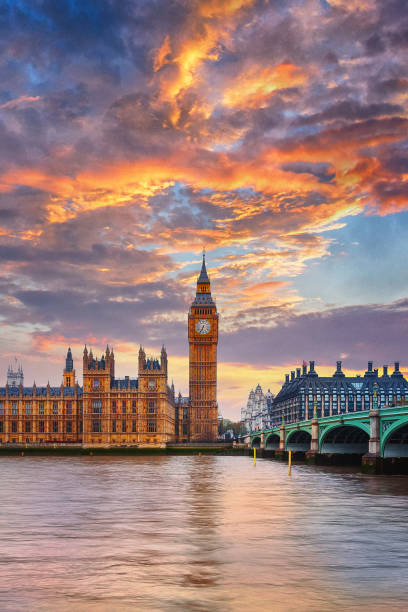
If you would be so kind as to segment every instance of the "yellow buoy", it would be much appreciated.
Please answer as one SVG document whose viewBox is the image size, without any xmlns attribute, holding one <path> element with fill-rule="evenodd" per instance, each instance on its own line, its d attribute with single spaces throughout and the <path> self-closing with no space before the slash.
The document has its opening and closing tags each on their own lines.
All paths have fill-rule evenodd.
<svg viewBox="0 0 408 612">
<path fill-rule="evenodd" d="M 288 475 L 292 474 L 291 473 L 291 456 L 292 452 L 290 449 L 288 452 Z"/>
<path fill-rule="evenodd" d="M 254 448 L 254 466 L 256 466 L 256 448 Z"/>
</svg>

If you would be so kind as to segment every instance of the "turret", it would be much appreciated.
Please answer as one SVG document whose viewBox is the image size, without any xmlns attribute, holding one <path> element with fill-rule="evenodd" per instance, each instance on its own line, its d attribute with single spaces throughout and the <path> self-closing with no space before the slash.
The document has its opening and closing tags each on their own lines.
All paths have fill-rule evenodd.
<svg viewBox="0 0 408 612">
<path fill-rule="evenodd" d="M 144 350 L 142 346 L 140 344 L 138 360 L 138 365 L 139 373 L 145 369 L 146 361 L 146 355 Z"/>
<path fill-rule="evenodd" d="M 167 374 L 167 353 L 164 345 L 163 344 L 161 351 L 161 360 L 160 362 L 161 366 L 161 370 Z"/>
<path fill-rule="evenodd" d="M 64 372 L 63 373 L 63 385 L 66 387 L 74 387 L 75 383 L 75 371 L 73 365 L 73 359 L 72 354 L 70 346 L 67 352 Z M 85 360 L 85 350 L 84 352 L 84 362 Z"/>
</svg>

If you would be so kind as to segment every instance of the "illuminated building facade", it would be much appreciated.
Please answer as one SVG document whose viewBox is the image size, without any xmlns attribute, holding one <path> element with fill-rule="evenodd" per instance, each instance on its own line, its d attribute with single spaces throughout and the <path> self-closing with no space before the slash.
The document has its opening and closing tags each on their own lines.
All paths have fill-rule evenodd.
<svg viewBox="0 0 408 612">
<path fill-rule="evenodd" d="M 83 354 L 83 387 L 78 384 L 71 349 L 68 349 L 60 386 L 24 387 L 22 366 L 15 371 L 9 367 L 7 385 L 0 388 L 0 444 L 80 444 L 86 447 L 101 446 L 163 446 L 172 442 L 216 441 L 218 428 L 216 390 L 217 366 L 218 316 L 210 291 L 210 284 L 203 257 L 203 265 L 197 284 L 197 293 L 188 316 L 188 336 L 190 348 L 190 397 L 175 399 L 174 385 L 168 386 L 168 361 L 164 345 L 159 358 L 147 357 L 143 347 L 139 349 L 137 378 L 115 378 L 115 358 L 113 350 L 108 347 L 100 359 L 85 347 Z"/>
</svg>

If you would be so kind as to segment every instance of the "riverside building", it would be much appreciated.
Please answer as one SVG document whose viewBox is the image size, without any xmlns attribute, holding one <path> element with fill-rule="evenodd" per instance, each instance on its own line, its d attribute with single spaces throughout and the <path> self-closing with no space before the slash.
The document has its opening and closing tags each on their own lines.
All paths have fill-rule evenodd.
<svg viewBox="0 0 408 612">
<path fill-rule="evenodd" d="M 397 405 L 404 402 L 408 399 L 408 382 L 400 372 L 399 363 L 395 361 L 393 373 L 389 374 L 388 366 L 384 365 L 381 375 L 377 368 L 373 369 L 373 362 L 369 361 L 367 370 L 363 375 L 351 376 L 346 376 L 342 369 L 342 362 L 338 360 L 336 370 L 332 377 L 320 377 L 315 369 L 315 361 L 309 361 L 309 372 L 306 364 L 286 375 L 284 384 L 273 402 L 272 415 L 272 426 L 277 426 L 283 422 L 290 423 L 311 419 L 316 411 L 316 417 L 329 416 L 372 409 L 376 404 L 378 408 Z"/>
<path fill-rule="evenodd" d="M 272 426 L 272 413 L 274 396 L 269 390 L 264 394 L 259 383 L 255 389 L 250 391 L 246 406 L 241 409 L 241 418 L 245 431 L 249 433 L 255 431 L 264 429 Z"/>
<path fill-rule="evenodd" d="M 196 295 L 188 315 L 189 365 L 189 397 L 175 396 L 174 386 L 168 384 L 168 358 L 164 345 L 159 357 L 147 357 L 144 348 L 139 348 L 137 377 L 115 378 L 115 353 L 108 347 L 99 358 L 85 347 L 83 354 L 83 378 L 81 387 L 77 378 L 71 348 L 67 353 L 60 386 L 24 386 L 23 367 L 9 368 L 6 387 L 0 387 L 0 444 L 80 444 L 87 447 L 100 446 L 164 446 L 168 443 L 181 441 L 187 442 L 216 441 L 218 432 L 217 371 L 218 313 L 211 292 L 204 256 L 201 271 L 197 284 Z"/>
</svg>

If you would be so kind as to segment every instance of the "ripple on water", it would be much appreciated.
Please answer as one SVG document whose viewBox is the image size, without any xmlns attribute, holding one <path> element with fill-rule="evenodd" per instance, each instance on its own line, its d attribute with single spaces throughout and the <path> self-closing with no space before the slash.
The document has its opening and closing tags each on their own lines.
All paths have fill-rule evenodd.
<svg viewBox="0 0 408 612">
<path fill-rule="evenodd" d="M 310 610 L 405 610 L 408 605 L 408 558 L 407 545 L 408 479 L 399 477 L 373 477 L 296 465 L 289 478 L 285 464 L 259 459 L 255 469 L 249 457 L 148 457 L 49 457 L 1 458 L 0 555 L 0 598 L 2 610 L 155 610 L 220 611 L 266 609 L 295 611 Z"/>
</svg>

